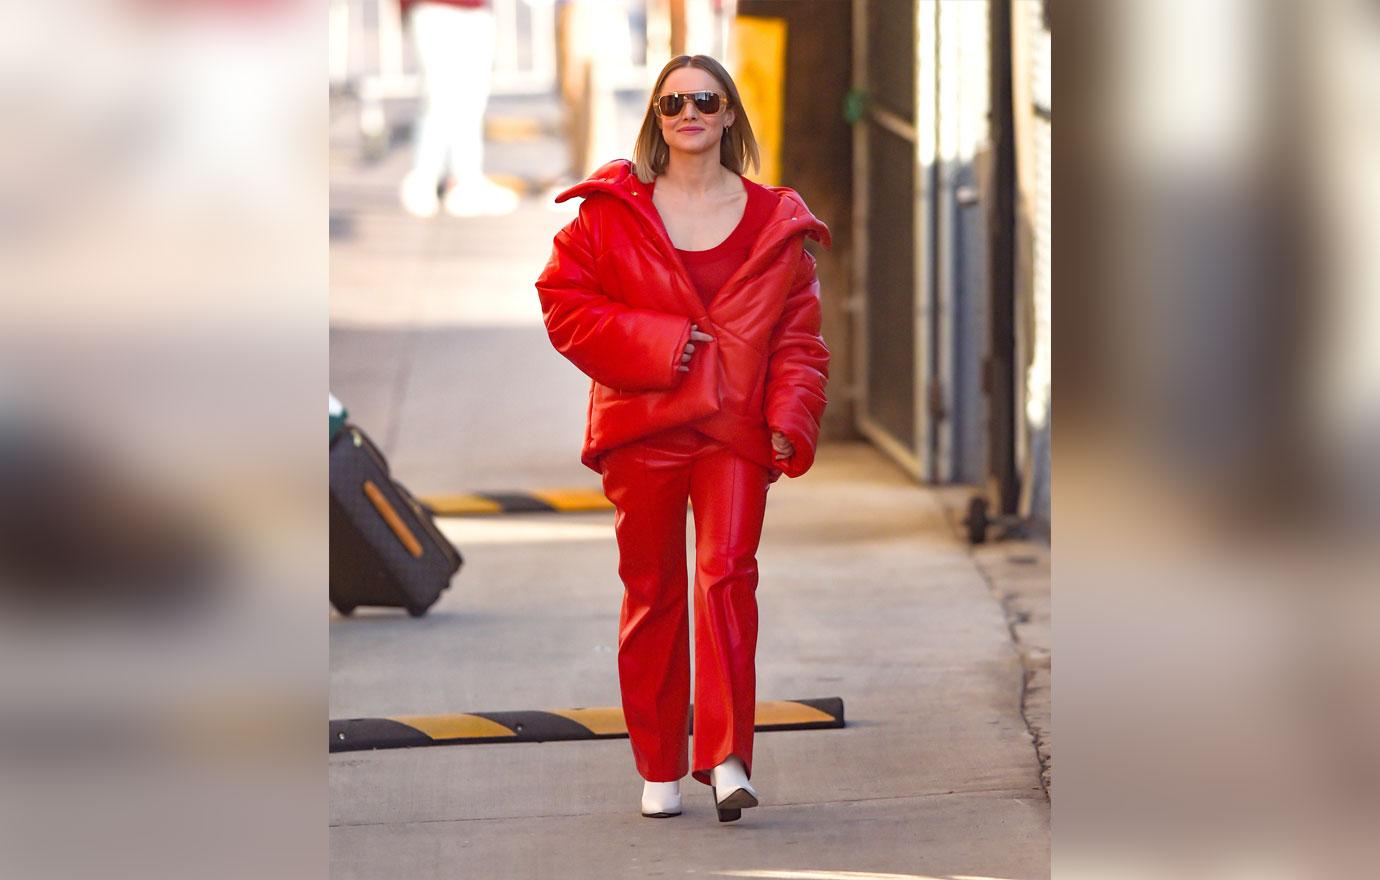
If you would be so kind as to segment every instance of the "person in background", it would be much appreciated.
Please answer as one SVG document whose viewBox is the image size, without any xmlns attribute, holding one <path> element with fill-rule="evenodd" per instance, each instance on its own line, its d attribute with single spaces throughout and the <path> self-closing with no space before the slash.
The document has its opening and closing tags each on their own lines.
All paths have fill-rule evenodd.
<svg viewBox="0 0 1380 880">
<path fill-rule="evenodd" d="M 453 216 L 507 215 L 518 207 L 518 194 L 489 180 L 483 173 L 484 145 L 484 114 L 490 94 L 495 45 L 495 18 L 488 0 L 400 0 L 402 13 L 411 33 L 423 79 L 424 103 L 416 125 L 413 166 L 400 184 L 400 198 L 405 210 L 418 217 L 434 216 L 443 202 L 438 190 L 445 181 L 444 208 Z"/>
</svg>

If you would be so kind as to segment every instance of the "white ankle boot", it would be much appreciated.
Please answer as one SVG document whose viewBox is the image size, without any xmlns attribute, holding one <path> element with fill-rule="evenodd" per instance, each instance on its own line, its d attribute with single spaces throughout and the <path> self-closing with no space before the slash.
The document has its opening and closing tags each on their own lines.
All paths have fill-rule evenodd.
<svg viewBox="0 0 1380 880">
<path fill-rule="evenodd" d="M 757 806 L 758 802 L 757 792 L 748 779 L 742 761 L 736 756 L 730 756 L 725 761 L 711 770 L 712 790 L 720 822 L 734 821 L 740 818 L 742 809 Z"/>
<path fill-rule="evenodd" d="M 641 802 L 641 811 L 643 816 L 660 818 L 678 815 L 682 812 L 682 806 L 679 780 L 667 782 L 644 781 L 644 789 Z"/>
<path fill-rule="evenodd" d="M 399 191 L 400 200 L 405 210 L 413 216 L 425 218 L 435 216 L 439 210 L 440 201 L 437 191 L 438 180 L 410 171 L 400 184 Z"/>
</svg>

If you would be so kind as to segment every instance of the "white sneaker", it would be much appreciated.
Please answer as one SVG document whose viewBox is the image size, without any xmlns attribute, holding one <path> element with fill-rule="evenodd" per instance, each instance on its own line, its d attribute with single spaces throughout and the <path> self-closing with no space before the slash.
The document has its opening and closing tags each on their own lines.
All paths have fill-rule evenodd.
<svg viewBox="0 0 1380 880">
<path fill-rule="evenodd" d="M 447 213 L 456 217 L 498 216 L 512 213 L 517 209 L 521 197 L 513 190 L 495 183 L 486 177 L 482 177 L 470 182 L 460 183 L 451 188 L 445 195 L 444 204 Z"/>
<path fill-rule="evenodd" d="M 711 770 L 711 790 L 714 796 L 719 822 L 735 821 L 741 817 L 741 809 L 759 806 L 757 792 L 748 779 L 742 761 L 736 756 L 729 756 L 725 761 Z"/>
<path fill-rule="evenodd" d="M 399 188 L 399 196 L 404 210 L 416 217 L 427 218 L 435 216 L 439 210 L 440 200 L 437 193 L 437 181 L 420 177 L 414 172 L 410 172 L 402 181 Z"/>
<path fill-rule="evenodd" d="M 680 780 L 666 782 L 644 781 L 644 789 L 641 802 L 641 811 L 643 816 L 661 818 L 679 815 L 682 811 Z"/>
</svg>

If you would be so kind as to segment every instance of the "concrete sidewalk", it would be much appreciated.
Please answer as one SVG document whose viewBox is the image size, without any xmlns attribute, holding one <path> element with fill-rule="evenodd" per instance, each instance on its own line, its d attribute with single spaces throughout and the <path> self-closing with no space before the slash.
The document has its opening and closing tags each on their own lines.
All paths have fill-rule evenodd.
<svg viewBox="0 0 1380 880">
<path fill-rule="evenodd" d="M 842 696 L 848 721 L 844 729 L 758 733 L 753 778 L 763 803 L 735 823 L 717 823 L 709 789 L 686 776 L 683 815 L 665 820 L 639 816 L 640 784 L 626 739 L 336 753 L 329 760 L 331 865 L 335 877 L 640 878 L 651 876 L 826 877 L 832 872 L 879 872 L 912 877 L 1044 878 L 1049 875 L 1049 808 L 1021 703 L 1023 668 L 1000 598 L 949 522 L 945 493 L 918 486 L 866 444 L 833 444 L 822 449 L 813 471 L 799 480 L 783 478 L 771 488 L 759 562 L 758 699 Z M 531 284 L 547 258 L 552 234 L 570 217 L 529 199 L 517 215 L 483 220 L 412 220 L 395 208 L 392 192 L 405 157 L 398 153 L 380 166 L 359 166 L 342 154 L 332 180 L 332 207 L 341 233 L 332 246 L 332 389 L 389 455 L 396 476 L 418 493 L 598 486 L 598 476 L 578 463 L 588 381 L 549 347 Z M 467 557 L 453 587 L 424 620 L 387 610 L 361 609 L 351 620 L 331 615 L 331 718 L 619 705 L 615 644 L 621 593 L 610 513 L 576 513 L 445 520 L 443 526 Z"/>
</svg>

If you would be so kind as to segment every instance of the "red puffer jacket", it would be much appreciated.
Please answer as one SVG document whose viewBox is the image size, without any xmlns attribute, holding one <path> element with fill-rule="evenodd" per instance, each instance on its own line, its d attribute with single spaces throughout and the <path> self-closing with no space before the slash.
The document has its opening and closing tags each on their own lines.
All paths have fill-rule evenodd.
<svg viewBox="0 0 1380 880">
<path fill-rule="evenodd" d="M 627 159 L 616 159 L 556 197 L 557 202 L 584 196 L 578 216 L 556 234 L 550 259 L 536 282 L 548 334 L 555 348 L 592 379 L 581 463 L 601 473 L 600 456 L 609 449 L 673 426 L 688 424 L 772 471 L 769 479 L 804 474 L 813 462 L 826 400 L 829 352 L 821 336 L 820 289 L 813 255 L 803 246 L 806 235 L 831 247 L 830 232 L 791 187 L 767 187 L 780 198 L 748 258 L 705 308 L 680 261 L 653 202 Z M 715 341 L 696 344 L 687 373 L 676 369 L 694 323 Z M 780 430 L 795 447 L 792 458 L 774 462 L 771 430 Z"/>
</svg>

